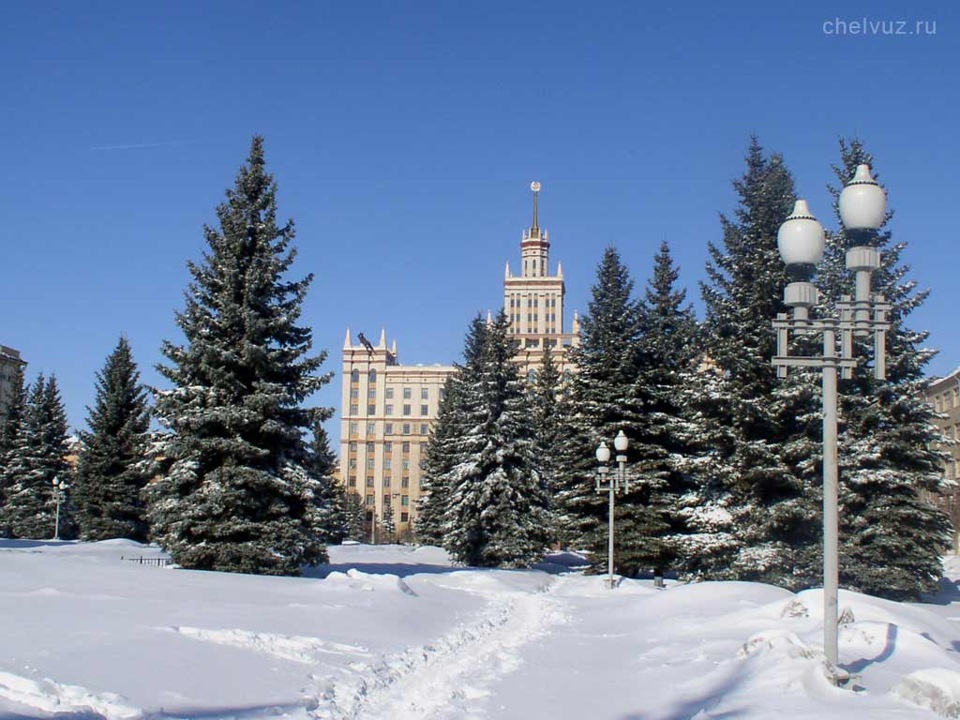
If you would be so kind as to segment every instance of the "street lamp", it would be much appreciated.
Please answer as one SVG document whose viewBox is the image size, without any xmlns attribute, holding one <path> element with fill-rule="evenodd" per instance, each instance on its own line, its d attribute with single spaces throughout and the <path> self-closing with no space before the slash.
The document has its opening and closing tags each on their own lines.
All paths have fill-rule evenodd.
<svg viewBox="0 0 960 720">
<path fill-rule="evenodd" d="M 605 441 L 601 442 L 595 453 L 599 466 L 596 478 L 596 489 L 598 493 L 607 492 L 609 497 L 608 508 L 608 585 L 611 589 L 616 587 L 613 574 L 614 534 L 614 511 L 615 505 L 614 496 L 618 491 L 629 492 L 629 483 L 626 476 L 625 467 L 627 458 L 625 454 L 629 446 L 629 440 L 621 428 L 614 440 L 614 446 L 618 454 L 616 455 L 617 467 L 612 477 L 609 477 L 609 468 L 606 464 L 610 461 L 611 453 Z"/>
<path fill-rule="evenodd" d="M 58 478 L 54 477 L 52 480 L 53 494 L 56 503 L 55 518 L 55 531 L 53 539 L 55 540 L 59 540 L 60 513 L 62 497 L 68 487 L 65 481 L 62 481 Z"/>
<path fill-rule="evenodd" d="M 773 360 L 779 377 L 786 377 L 788 366 L 822 368 L 823 487 L 824 652 L 832 668 L 836 669 L 838 660 L 838 480 L 837 424 L 837 369 L 844 379 L 850 378 L 857 361 L 853 356 L 853 336 L 874 336 L 874 372 L 877 379 L 885 379 L 885 335 L 890 326 L 885 316 L 892 306 L 881 297 L 871 294 L 871 274 L 880 267 L 880 253 L 869 244 L 886 217 L 886 195 L 872 177 L 868 165 L 862 164 L 840 194 L 839 207 L 844 227 L 855 245 L 846 251 L 846 268 L 856 273 L 856 293 L 854 298 L 844 295 L 836 305 L 840 317 L 809 318 L 809 310 L 818 302 L 818 292 L 811 280 L 824 251 L 825 233 L 803 200 L 798 200 L 792 213 L 781 226 L 778 233 L 778 249 L 792 279 L 784 291 L 784 303 L 792 309 L 792 314 L 780 313 L 772 324 L 777 333 L 777 354 Z M 790 331 L 800 335 L 823 334 L 823 356 L 789 356 Z M 837 331 L 840 335 L 840 351 L 837 355 Z"/>
</svg>

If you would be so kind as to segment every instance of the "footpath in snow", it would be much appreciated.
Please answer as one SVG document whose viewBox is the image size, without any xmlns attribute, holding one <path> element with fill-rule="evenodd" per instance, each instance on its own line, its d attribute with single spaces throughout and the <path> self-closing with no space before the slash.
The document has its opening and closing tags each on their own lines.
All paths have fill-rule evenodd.
<svg viewBox="0 0 960 720">
<path fill-rule="evenodd" d="M 820 591 L 796 593 L 754 583 L 673 584 L 659 591 L 646 581 L 626 581 L 611 591 L 600 578 L 560 572 L 467 570 L 452 567 L 442 550 L 431 548 L 353 546 L 333 549 L 333 563 L 307 579 L 274 578 L 182 571 L 129 561 L 162 557 L 157 549 L 120 541 L 90 544 L 0 541 L 0 719 L 67 718 L 74 720 L 289 718 L 416 720 L 512 718 L 669 720 L 723 718 L 960 718 L 960 594 L 950 580 L 937 604 L 898 604 L 851 593 L 841 593 L 841 607 L 848 609 L 840 640 L 841 665 L 858 678 L 847 690 L 830 686 L 824 672 Z M 960 576 L 956 559 L 947 562 L 947 577 Z"/>
</svg>

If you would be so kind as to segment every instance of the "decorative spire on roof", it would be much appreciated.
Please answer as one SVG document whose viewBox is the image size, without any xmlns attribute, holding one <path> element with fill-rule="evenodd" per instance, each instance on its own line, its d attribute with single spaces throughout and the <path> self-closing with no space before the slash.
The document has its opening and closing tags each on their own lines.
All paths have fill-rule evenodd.
<svg viewBox="0 0 960 720">
<path fill-rule="evenodd" d="M 538 223 L 538 195 L 542 185 L 537 181 L 532 181 L 530 187 L 533 193 L 533 220 L 530 235 L 530 237 L 537 237 L 540 235 L 540 231 Z"/>
</svg>

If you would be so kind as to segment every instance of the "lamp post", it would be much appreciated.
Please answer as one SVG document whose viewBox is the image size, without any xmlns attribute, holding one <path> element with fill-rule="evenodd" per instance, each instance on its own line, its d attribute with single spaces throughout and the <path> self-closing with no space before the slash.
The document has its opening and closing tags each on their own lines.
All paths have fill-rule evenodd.
<svg viewBox="0 0 960 720">
<path fill-rule="evenodd" d="M 610 460 L 611 452 L 605 441 L 601 442 L 595 453 L 599 466 L 596 478 L 596 489 L 598 493 L 608 492 L 608 585 L 611 589 L 616 587 L 613 574 L 614 562 L 614 524 L 615 494 L 621 490 L 629 492 L 629 484 L 626 477 L 625 468 L 627 458 L 625 454 L 629 446 L 629 440 L 621 428 L 614 440 L 614 446 L 617 452 L 616 458 L 617 466 L 611 478 L 607 464 Z"/>
<path fill-rule="evenodd" d="M 66 483 L 55 477 L 52 480 L 53 493 L 56 505 L 55 516 L 55 531 L 53 539 L 56 540 L 60 540 L 59 535 L 60 513 L 62 496 L 68 487 Z"/>
<path fill-rule="evenodd" d="M 779 377 L 786 377 L 788 367 L 816 367 L 822 369 L 823 496 L 824 651 L 828 661 L 835 670 L 838 660 L 838 500 L 837 398 L 837 372 L 849 379 L 857 362 L 853 355 L 853 337 L 874 335 L 874 372 L 877 379 L 885 378 L 885 335 L 890 326 L 885 317 L 892 306 L 881 297 L 871 295 L 871 274 L 880 267 L 880 253 L 869 245 L 886 216 L 886 194 L 873 179 L 868 165 L 861 164 L 840 195 L 839 206 L 842 222 L 855 246 L 846 251 L 846 268 L 856 273 L 856 294 L 854 298 L 844 295 L 836 305 L 840 316 L 811 319 L 809 311 L 818 302 L 818 292 L 811 280 L 823 253 L 825 242 L 824 229 L 811 213 L 805 200 L 798 200 L 792 213 L 781 226 L 778 233 L 778 248 L 792 279 L 784 291 L 784 303 L 792 309 L 792 314 L 780 313 L 772 324 L 777 333 L 777 354 L 773 360 Z M 823 334 L 822 356 L 789 356 L 790 331 L 798 335 Z M 838 330 L 840 335 L 839 355 L 837 345 Z"/>
</svg>

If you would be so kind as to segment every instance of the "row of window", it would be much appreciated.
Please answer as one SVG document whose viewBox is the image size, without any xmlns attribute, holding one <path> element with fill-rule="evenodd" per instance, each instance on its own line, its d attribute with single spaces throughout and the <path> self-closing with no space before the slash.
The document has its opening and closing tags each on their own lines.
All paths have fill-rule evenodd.
<svg viewBox="0 0 960 720">
<path fill-rule="evenodd" d="M 412 399 L 412 390 L 409 386 L 402 389 L 402 396 L 404 400 Z M 428 400 L 430 395 L 428 387 L 421 387 L 420 392 L 420 400 Z M 376 387 L 368 387 L 367 399 L 376 399 Z M 394 387 L 387 387 L 385 390 L 385 397 L 388 399 L 394 399 Z M 359 399 L 359 388 L 353 387 L 350 391 L 350 397 L 355 400 Z M 443 395 L 443 391 L 441 388 L 440 396 L 442 400 Z M 352 372 L 356 373 L 359 372 L 355 370 Z"/>
<path fill-rule="evenodd" d="M 351 474 L 348 478 L 348 488 L 355 489 L 357 486 L 357 477 Z M 410 477 L 402 477 L 400 483 L 401 489 L 408 489 L 410 486 Z M 370 476 L 365 476 L 365 485 L 367 488 L 371 488 L 375 487 L 374 477 Z M 381 486 L 383 488 L 391 488 L 391 480 L 388 476 L 382 479 Z"/>
<path fill-rule="evenodd" d="M 535 297 L 528 297 L 526 303 L 526 308 L 539 308 L 539 298 Z M 521 298 L 517 298 L 511 297 L 509 301 L 509 308 L 521 308 L 523 305 Z M 556 307 L 556 297 L 549 297 L 544 299 L 544 307 L 552 308 Z"/>
<path fill-rule="evenodd" d="M 404 454 L 409 454 L 411 447 L 411 442 L 400 442 L 401 450 Z M 383 443 L 383 448 L 385 453 L 390 453 L 393 449 L 393 444 L 390 440 Z M 358 445 L 357 441 L 349 441 L 348 448 L 351 453 L 358 451 Z M 368 441 L 365 444 L 365 448 L 367 452 L 373 452 L 376 443 Z"/>
<path fill-rule="evenodd" d="M 389 403 L 384 405 L 384 414 L 387 416 L 393 416 L 395 413 L 395 406 Z M 411 404 L 403 404 L 401 410 L 403 416 L 410 416 L 413 414 Z M 429 406 L 423 403 L 420 407 L 420 416 L 429 416 Z M 367 415 L 376 415 L 376 404 L 367 404 Z M 359 406 L 356 404 L 350 404 L 350 415 L 356 415 L 359 413 Z"/>
<path fill-rule="evenodd" d="M 409 507 L 410 504 L 408 495 L 402 495 L 400 498 L 401 507 Z M 375 494 L 366 494 L 366 505 L 370 506 L 374 505 L 375 499 Z M 391 504 L 391 495 L 385 493 L 382 498 L 384 506 Z"/>
<path fill-rule="evenodd" d="M 942 394 L 938 394 L 934 399 L 935 408 L 937 412 L 944 412 L 954 407 L 960 407 L 960 385 Z"/>
<path fill-rule="evenodd" d="M 384 435 L 391 435 L 397 434 L 408 435 L 415 434 L 416 429 L 419 429 L 419 435 L 429 435 L 429 423 L 421 423 L 417 425 L 409 423 L 396 424 L 391 422 L 384 423 Z M 349 435 L 353 438 L 359 434 L 359 424 L 356 422 L 350 422 L 348 427 Z M 376 422 L 368 422 L 366 425 L 366 436 L 376 436 Z"/>
</svg>

